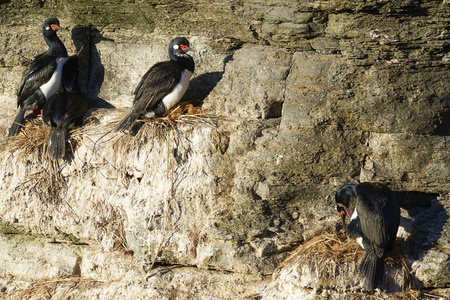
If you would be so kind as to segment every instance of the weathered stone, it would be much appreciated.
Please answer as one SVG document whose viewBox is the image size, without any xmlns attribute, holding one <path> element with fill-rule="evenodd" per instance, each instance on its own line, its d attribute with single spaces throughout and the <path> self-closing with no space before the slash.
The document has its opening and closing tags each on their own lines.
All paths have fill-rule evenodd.
<svg viewBox="0 0 450 300">
<path fill-rule="evenodd" d="M 3 253 L 0 271 L 0 297 L 18 298 L 31 290 L 39 297 L 80 298 L 234 299 L 305 299 L 317 297 L 341 299 L 361 296 L 355 263 L 338 263 L 333 272 L 321 274 L 303 262 L 301 257 L 294 257 L 291 264 L 279 267 L 293 249 L 319 234 L 335 230 L 339 219 L 335 212 L 333 194 L 339 185 L 367 180 L 385 182 L 395 191 L 427 192 L 434 196 L 431 206 L 404 211 L 400 236 L 405 239 L 403 256 L 412 276 L 412 288 L 442 288 L 434 292 L 448 298 L 449 184 L 449 44 L 448 20 L 450 11 L 447 1 L 292 1 L 280 0 L 167 2 L 163 1 L 9 1 L 1 3 L 0 34 L 0 101 L 4 105 L 0 125 L 4 133 L 10 125 L 16 110 L 15 92 L 22 72 L 34 56 L 46 49 L 39 27 L 49 10 L 60 19 L 62 26 L 71 26 L 71 32 L 58 32 L 71 54 L 80 51 L 80 85 L 93 105 L 89 114 L 92 121 L 81 131 L 75 133 L 68 159 L 52 165 L 42 157 L 42 148 L 27 154 L 26 148 L 11 150 L 8 139 L 1 141 L 0 198 L 0 218 L 8 229 L 0 235 Z M 167 42 L 180 35 L 189 37 L 197 70 L 185 98 L 202 107 L 205 117 L 184 116 L 169 125 L 158 119 L 143 125 L 138 135 L 116 135 L 109 130 L 129 110 L 136 84 L 153 63 L 167 59 Z M 401 268 L 388 268 L 382 288 L 393 293 L 409 285 Z"/>
</svg>

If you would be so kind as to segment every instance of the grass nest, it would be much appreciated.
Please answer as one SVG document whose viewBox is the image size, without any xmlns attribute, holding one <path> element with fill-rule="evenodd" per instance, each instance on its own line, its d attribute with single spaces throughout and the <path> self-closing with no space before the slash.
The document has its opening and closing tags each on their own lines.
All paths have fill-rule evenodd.
<svg viewBox="0 0 450 300">
<path fill-rule="evenodd" d="M 37 154 L 40 158 L 46 157 L 47 146 L 47 142 L 50 131 L 50 127 L 44 124 L 41 118 L 26 119 L 21 130 L 13 137 L 3 139 L 1 149 L 10 152 L 18 151 L 19 156 L 20 155 L 26 156 L 33 153 Z M 77 133 L 80 134 L 78 128 L 72 127 L 68 129 L 68 145 L 67 150 L 72 153 L 77 147 L 78 142 Z"/>
<path fill-rule="evenodd" d="M 115 146 L 126 146 L 131 149 L 138 148 L 151 139 L 156 138 L 166 138 L 168 130 L 176 129 L 178 125 L 187 124 L 192 124 L 200 122 L 209 122 L 209 118 L 204 117 L 200 107 L 195 106 L 193 102 L 181 102 L 164 116 L 155 118 L 138 120 L 130 131 L 130 132 L 124 135 L 120 135 L 119 140 L 114 143 Z M 26 156 L 30 154 L 35 153 L 42 158 L 46 158 L 47 142 L 50 131 L 50 127 L 44 124 L 41 118 L 32 118 L 25 120 L 21 130 L 13 138 L 5 138 L 0 144 L 0 149 L 10 152 L 18 151 L 20 155 Z M 119 120 L 100 125 L 95 121 L 96 117 L 94 112 L 93 116 L 87 118 L 82 127 L 69 127 L 68 134 L 67 149 L 68 153 L 73 153 L 82 142 L 84 134 L 89 131 L 96 130 L 99 125 L 107 133 L 112 132 Z"/>
<path fill-rule="evenodd" d="M 310 239 L 295 249 L 277 268 L 280 269 L 297 262 L 301 265 L 307 264 L 311 270 L 315 270 L 320 278 L 333 276 L 334 272 L 334 268 L 336 264 L 346 262 L 359 262 L 364 254 L 364 250 L 360 246 L 354 239 L 349 239 L 343 231 L 338 233 L 334 232 L 325 232 Z M 406 275 L 409 276 L 415 271 L 409 269 L 404 257 L 405 248 L 403 239 L 396 238 L 393 248 L 385 259 L 385 263 L 392 267 L 401 267 Z M 425 291 L 420 291 L 414 290 L 410 285 L 406 291 L 389 295 L 390 299 L 436 299 L 441 297 Z M 382 299 L 377 296 L 369 297 L 368 294 L 361 292 L 352 292 L 352 299 Z M 407 282 L 411 283 L 411 278 L 407 278 Z"/>
<path fill-rule="evenodd" d="M 310 239 L 295 249 L 278 267 L 280 269 L 300 259 L 302 262 L 306 262 L 310 267 L 317 266 L 317 262 L 327 262 L 323 267 L 330 266 L 329 261 L 340 262 L 347 262 L 356 261 L 362 258 L 364 251 L 355 240 L 347 238 L 346 233 L 333 233 L 325 232 Z"/>
<path fill-rule="evenodd" d="M 325 232 L 305 242 L 293 251 L 290 256 L 283 261 L 278 268 L 282 268 L 295 261 L 300 257 L 304 260 L 312 259 L 317 260 L 330 260 L 336 262 L 349 262 L 353 261 L 358 262 L 364 254 L 364 251 L 358 243 L 353 239 L 348 238 L 345 233 L 341 231 L 340 233 L 332 232 Z M 396 239 L 393 249 L 390 251 L 385 259 L 385 263 L 391 266 L 398 265 L 403 265 L 406 269 L 407 267 L 404 257 L 404 244 L 402 239 Z"/>
<path fill-rule="evenodd" d="M 179 125 L 203 123 L 211 124 L 211 118 L 205 117 L 202 112 L 200 107 L 196 107 L 192 102 L 182 102 L 167 112 L 164 116 L 147 119 L 138 119 L 130 130 L 124 134 L 119 135 L 119 138 L 114 142 L 113 147 L 115 151 L 121 150 L 127 152 L 133 150 L 138 149 L 143 145 L 155 139 L 159 141 L 168 139 L 173 132 L 178 133 Z M 109 128 L 108 132 L 111 132 L 116 126 L 121 119 L 107 124 Z"/>
</svg>

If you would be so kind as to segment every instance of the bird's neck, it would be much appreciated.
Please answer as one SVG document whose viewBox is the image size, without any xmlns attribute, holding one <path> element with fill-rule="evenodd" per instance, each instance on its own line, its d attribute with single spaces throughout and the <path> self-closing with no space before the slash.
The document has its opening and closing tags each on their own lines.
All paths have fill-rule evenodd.
<svg viewBox="0 0 450 300">
<path fill-rule="evenodd" d="M 195 64 L 193 59 L 190 55 L 186 54 L 182 54 L 184 55 L 177 55 L 179 56 L 171 55 L 170 58 L 173 62 L 174 61 L 181 63 L 184 67 L 184 68 L 193 73 L 195 68 Z"/>
<path fill-rule="evenodd" d="M 44 39 L 49 47 L 48 51 L 47 52 L 57 57 L 66 57 L 68 56 L 67 51 L 64 45 L 60 39 L 58 38 L 56 34 L 50 34 L 48 35 L 44 34 Z"/>
</svg>

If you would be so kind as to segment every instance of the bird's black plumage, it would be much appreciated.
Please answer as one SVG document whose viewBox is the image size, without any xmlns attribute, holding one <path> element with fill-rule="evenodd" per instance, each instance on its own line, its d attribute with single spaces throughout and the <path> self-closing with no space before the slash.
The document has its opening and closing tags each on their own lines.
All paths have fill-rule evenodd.
<svg viewBox="0 0 450 300">
<path fill-rule="evenodd" d="M 17 104 L 19 111 L 9 131 L 9 136 L 15 135 L 20 128 L 26 110 L 31 109 L 42 108 L 45 101 L 53 95 L 59 90 L 61 83 L 61 69 L 67 57 L 67 51 L 64 45 L 56 35 L 56 31 L 64 28 L 60 27 L 58 19 L 54 18 L 46 19 L 42 26 L 42 31 L 43 37 L 49 48 L 46 52 L 35 57 L 28 68 L 23 74 L 22 79 L 17 91 Z"/>
<path fill-rule="evenodd" d="M 392 249 L 398 228 L 400 219 L 400 209 L 397 203 L 394 193 L 384 185 L 376 183 L 363 183 L 359 184 L 342 186 L 336 193 L 335 197 L 337 210 L 342 217 L 345 226 L 345 218 L 351 221 L 347 227 L 347 235 L 351 238 L 357 239 L 365 250 L 364 256 L 359 266 L 359 275 L 365 288 L 372 291 L 380 284 L 384 271 L 384 259 L 387 253 Z"/>
<path fill-rule="evenodd" d="M 169 45 L 169 53 L 170 61 L 160 62 L 152 66 L 142 78 L 134 92 L 133 106 L 131 112 L 116 126 L 115 131 L 124 131 L 131 127 L 131 126 L 137 118 L 143 115 L 150 117 L 162 115 L 179 101 L 185 92 L 191 76 L 195 69 L 195 65 L 191 56 L 185 53 L 189 50 L 189 41 L 185 38 L 180 37 L 173 39 Z"/>
<path fill-rule="evenodd" d="M 64 90 L 56 94 L 46 101 L 43 108 L 43 119 L 46 124 L 52 127 L 47 142 L 47 152 L 49 156 L 54 159 L 58 159 L 64 157 L 66 150 L 67 131 L 68 127 L 74 123 L 78 125 L 82 125 L 82 117 L 88 109 L 89 105 L 88 101 L 79 89 L 78 82 L 78 59 L 77 54 L 69 57 L 63 68 L 62 78 Z"/>
</svg>

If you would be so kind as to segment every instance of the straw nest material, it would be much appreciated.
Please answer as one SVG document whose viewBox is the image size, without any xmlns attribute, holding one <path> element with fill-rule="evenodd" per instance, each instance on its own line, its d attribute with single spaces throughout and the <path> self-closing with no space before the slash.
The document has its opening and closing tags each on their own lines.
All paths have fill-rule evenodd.
<svg viewBox="0 0 450 300">
<path fill-rule="evenodd" d="M 296 261 L 302 260 L 300 261 L 307 263 L 311 266 L 317 266 L 316 261 L 328 261 L 327 265 L 329 266 L 330 261 L 334 261 L 335 263 L 356 261 L 362 258 L 364 251 L 355 240 L 347 238 L 345 234 L 342 234 L 325 232 L 325 233 L 320 234 L 305 242 L 292 252 L 290 256 L 285 259 L 278 267 L 280 269 Z"/>
<path fill-rule="evenodd" d="M 298 262 L 302 265 L 308 265 L 310 269 L 315 271 L 319 279 L 322 277 L 330 277 L 330 274 L 334 274 L 333 269 L 338 263 L 349 262 L 359 262 L 364 254 L 364 250 L 360 246 L 354 239 L 349 239 L 344 232 L 325 232 L 305 242 L 297 248 L 278 266 L 278 270 Z M 409 269 L 404 257 L 405 249 L 403 239 L 396 239 L 393 249 L 388 254 L 385 260 L 386 264 L 392 267 L 402 268 L 405 276 L 409 276 L 415 271 Z M 415 291 L 410 286 L 406 291 L 389 295 L 391 299 L 432 299 L 439 296 L 421 291 Z M 366 293 L 352 292 L 353 299 L 369 299 Z M 411 278 L 406 278 L 407 282 L 411 282 Z"/>
<path fill-rule="evenodd" d="M 345 233 L 326 232 L 312 238 L 304 243 L 291 253 L 278 267 L 280 269 L 294 262 L 300 262 L 309 266 L 311 270 L 315 270 L 319 276 L 332 273 L 333 268 L 339 263 L 348 262 L 359 262 L 364 254 L 364 250 L 360 246 L 354 239 L 348 239 Z M 393 248 L 389 253 L 385 260 L 386 264 L 393 266 L 402 266 L 407 274 L 411 274 L 404 259 L 404 248 L 402 240 L 396 240 Z"/>
<path fill-rule="evenodd" d="M 17 151 L 17 154 L 25 156 L 34 153 L 42 157 L 47 152 L 47 142 L 50 131 L 50 127 L 44 124 L 41 118 L 34 118 L 25 121 L 21 130 L 14 137 L 6 138 L 2 141 L 1 149 L 10 152 Z M 78 132 L 77 128 L 71 127 L 68 131 L 68 150 L 73 152 L 76 147 L 77 138 L 76 136 Z"/>
<path fill-rule="evenodd" d="M 142 145 L 154 140 L 163 141 L 170 137 L 171 133 L 178 133 L 179 127 L 187 124 L 206 123 L 211 124 L 211 118 L 205 117 L 200 108 L 195 106 L 189 102 L 181 102 L 169 111 L 165 116 L 148 119 L 138 119 L 130 130 L 124 134 L 120 135 L 113 145 L 114 151 L 123 151 L 127 152 L 135 149 L 139 149 Z M 109 127 L 109 131 L 112 131 L 120 120 L 105 125 Z"/>
<path fill-rule="evenodd" d="M 80 290 L 85 290 L 98 287 L 104 284 L 104 282 L 87 278 L 79 277 L 67 277 L 65 278 L 53 278 L 55 279 L 45 278 L 33 281 L 27 288 L 22 289 L 18 288 L 8 293 L 8 296 L 12 299 L 49 299 L 56 296 L 66 299 L 69 299 L 72 291 Z"/>
<path fill-rule="evenodd" d="M 131 148 L 138 147 L 145 143 L 151 138 L 159 137 L 164 138 L 169 130 L 176 129 L 178 125 L 185 124 L 192 124 L 198 122 L 205 122 L 209 119 L 203 116 L 200 108 L 189 102 L 182 102 L 178 105 L 169 111 L 165 116 L 148 119 L 138 120 L 130 132 L 120 137 L 121 143 Z M 24 121 L 23 127 L 16 136 L 9 138 L 5 138 L 0 144 L 0 149 L 10 152 L 17 151 L 19 155 L 27 155 L 34 153 L 42 157 L 46 157 L 47 141 L 50 131 L 50 127 L 43 124 L 41 117 Z M 75 151 L 77 146 L 81 144 L 85 133 L 97 129 L 100 125 L 107 133 L 111 132 L 120 120 L 99 125 L 95 120 L 95 111 L 92 116 L 86 119 L 82 127 L 71 127 L 68 131 L 68 144 L 67 149 L 69 153 Z M 107 109 L 104 113 L 108 113 Z"/>
<path fill-rule="evenodd" d="M 344 232 L 335 233 L 337 232 L 324 232 L 303 243 L 295 250 L 280 264 L 279 268 L 282 268 L 295 261 L 298 261 L 299 257 L 303 260 L 313 259 L 327 259 L 336 262 L 344 262 L 359 261 L 364 254 L 364 251 L 358 243 L 353 239 L 348 238 Z M 403 240 L 397 239 L 392 250 L 388 254 L 385 260 L 386 264 L 392 266 L 401 264 L 406 267 L 406 264 L 404 260 L 404 249 Z"/>
</svg>

